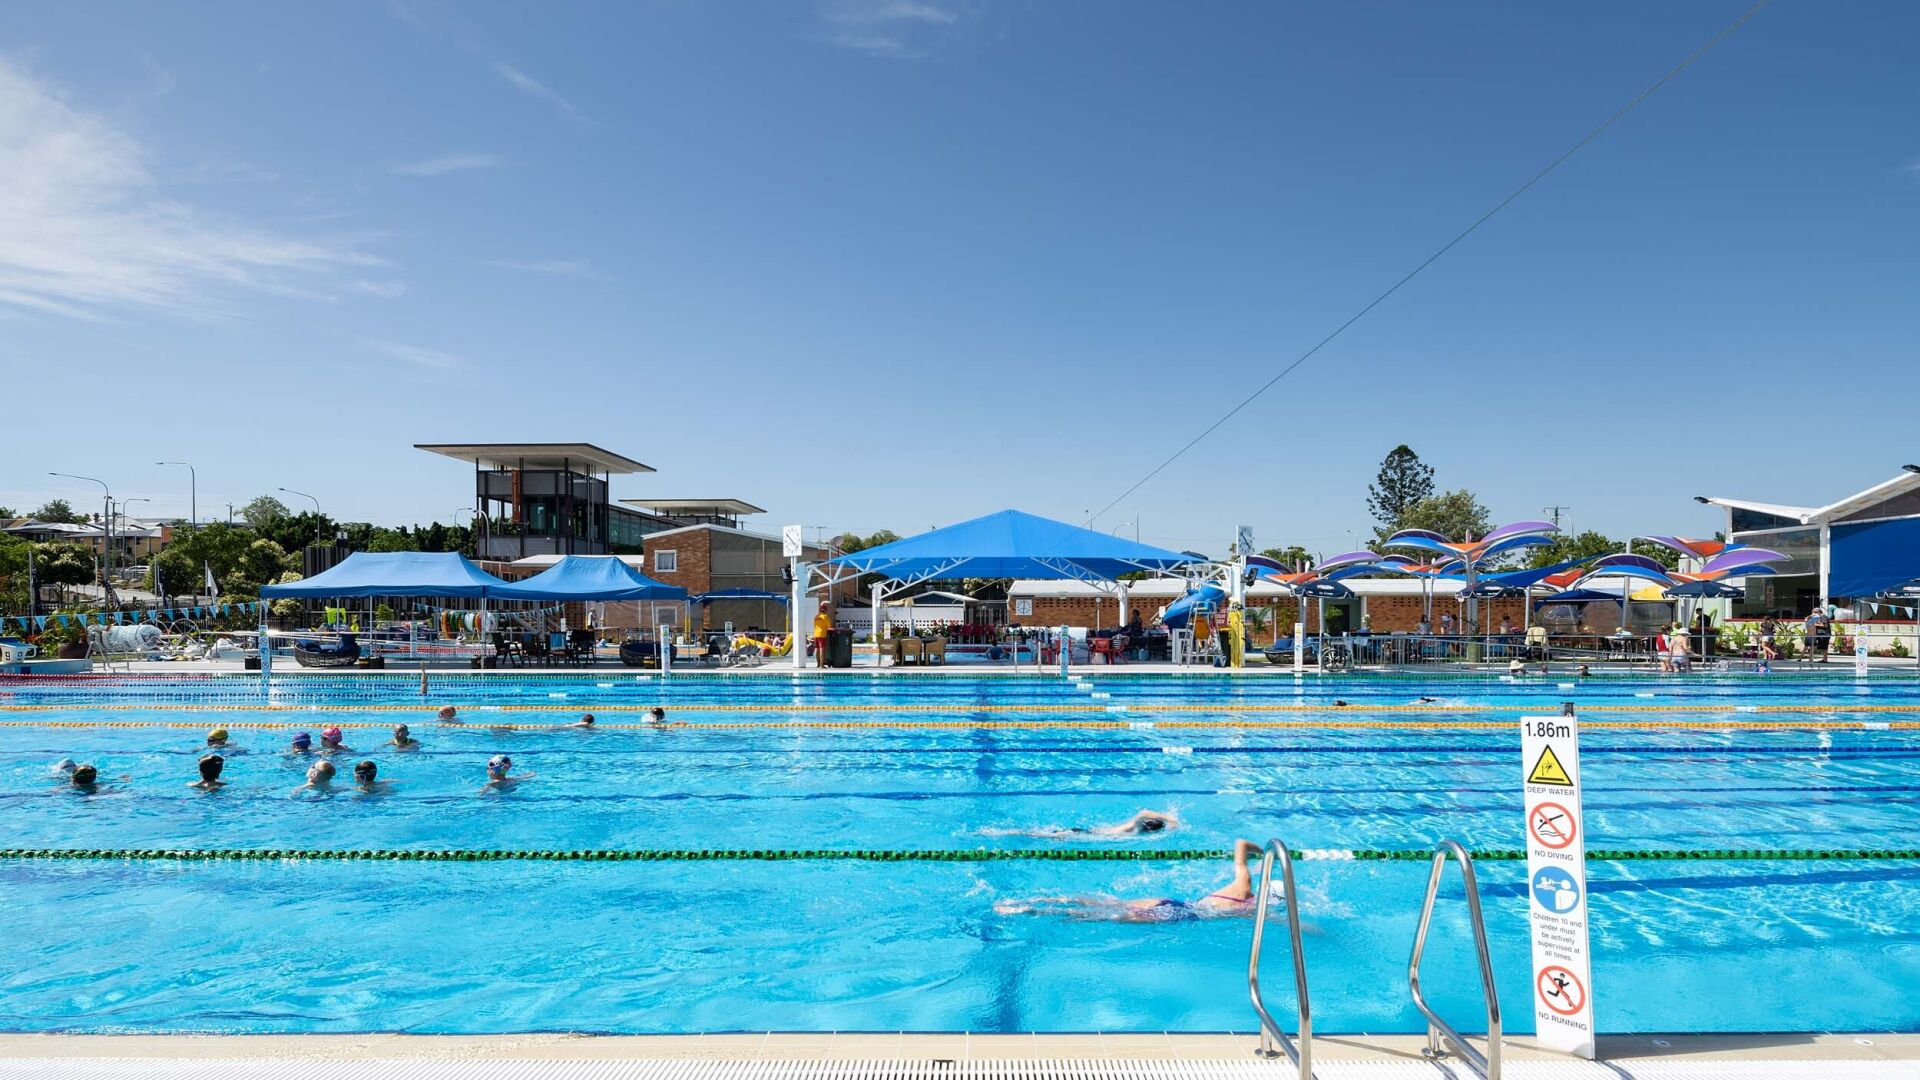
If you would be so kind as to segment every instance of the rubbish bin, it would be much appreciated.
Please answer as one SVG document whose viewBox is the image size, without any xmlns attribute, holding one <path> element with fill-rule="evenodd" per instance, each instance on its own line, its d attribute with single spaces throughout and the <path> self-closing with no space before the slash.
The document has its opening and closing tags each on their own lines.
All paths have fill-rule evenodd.
<svg viewBox="0 0 1920 1080">
<path fill-rule="evenodd" d="M 854 632 L 849 628 L 834 627 L 828 630 L 826 645 L 827 654 L 824 666 L 831 668 L 848 668 L 852 666 Z"/>
</svg>

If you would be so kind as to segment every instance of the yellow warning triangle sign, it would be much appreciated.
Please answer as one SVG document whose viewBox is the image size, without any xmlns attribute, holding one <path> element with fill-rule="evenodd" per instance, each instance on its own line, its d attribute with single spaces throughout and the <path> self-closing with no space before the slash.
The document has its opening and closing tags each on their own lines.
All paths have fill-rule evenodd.
<svg viewBox="0 0 1920 1080">
<path fill-rule="evenodd" d="M 1542 752 L 1526 778 L 1528 783 L 1536 784 L 1573 787 L 1573 782 L 1554 753 L 1552 748 L 1549 744 L 1543 748 Z"/>
</svg>

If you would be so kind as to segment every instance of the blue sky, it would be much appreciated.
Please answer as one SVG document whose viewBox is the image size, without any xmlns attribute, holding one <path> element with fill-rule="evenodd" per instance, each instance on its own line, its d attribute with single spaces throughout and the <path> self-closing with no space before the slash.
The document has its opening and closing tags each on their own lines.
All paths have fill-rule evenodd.
<svg viewBox="0 0 1920 1080">
<path fill-rule="evenodd" d="M 448 517 L 471 499 L 469 473 L 412 442 L 588 440 L 655 465 L 659 474 L 616 481 L 619 496 L 736 495 L 769 508 L 763 522 L 911 532 L 1010 505 L 1072 520 L 1102 505 L 1743 11 L 1746 1 L 1606 5 L 1003 3 L 979 0 L 534 5 L 372 0 L 328 5 L 48 3 L 0 7 L 0 358 L 9 391 L 0 505 L 94 496 L 48 469 L 98 476 L 159 512 L 186 511 L 185 473 L 149 464 L 168 457 L 196 463 L 203 517 L 282 485 L 314 493 L 334 516 L 396 523 Z M 1239 522 L 1269 542 L 1332 550 L 1368 528 L 1364 492 L 1382 454 L 1402 440 L 1508 520 L 1566 504 L 1576 527 L 1699 534 L 1717 526 L 1696 492 L 1818 503 L 1870 485 L 1919 456 L 1920 86 L 1910 63 L 1920 7 L 1780 0 L 1166 473 L 1099 520 L 1171 546 L 1220 548 Z"/>
</svg>

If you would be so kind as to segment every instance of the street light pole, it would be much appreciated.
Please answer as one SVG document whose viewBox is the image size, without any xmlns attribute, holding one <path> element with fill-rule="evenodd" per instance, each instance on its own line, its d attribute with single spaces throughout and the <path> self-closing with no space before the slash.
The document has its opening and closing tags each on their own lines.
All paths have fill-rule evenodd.
<svg viewBox="0 0 1920 1080">
<path fill-rule="evenodd" d="M 320 504 L 316 497 L 309 494 L 284 487 L 279 487 L 277 490 L 307 498 L 314 503 L 315 509 L 316 517 L 324 516 L 321 510 Z"/>
<path fill-rule="evenodd" d="M 155 463 L 162 466 L 175 465 L 187 467 L 190 473 L 190 528 L 197 529 L 197 474 L 191 464 L 183 461 L 163 461 Z"/>
<path fill-rule="evenodd" d="M 48 475 L 83 480 L 99 484 L 104 492 L 103 538 L 101 568 L 101 580 L 104 600 L 111 604 L 115 600 L 109 576 L 108 565 L 111 557 L 113 500 L 110 489 L 105 481 L 95 478 L 50 471 Z"/>
</svg>

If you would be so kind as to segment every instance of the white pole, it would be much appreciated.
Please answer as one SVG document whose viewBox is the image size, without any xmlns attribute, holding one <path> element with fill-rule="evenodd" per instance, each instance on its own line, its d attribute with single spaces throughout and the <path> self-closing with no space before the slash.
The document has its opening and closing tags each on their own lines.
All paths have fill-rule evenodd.
<svg viewBox="0 0 1920 1080">
<path fill-rule="evenodd" d="M 662 676 L 670 675 L 672 663 L 672 650 L 670 637 L 672 626 L 667 623 L 659 623 L 656 628 L 658 640 L 657 644 L 659 652 L 659 669 Z"/>
<path fill-rule="evenodd" d="M 1068 678 L 1070 666 L 1070 648 L 1069 627 L 1063 623 L 1058 629 L 1059 637 L 1059 673 L 1062 678 Z"/>
<path fill-rule="evenodd" d="M 790 588 L 789 609 L 792 642 L 790 649 L 793 669 L 797 671 L 805 668 L 807 637 L 803 636 L 807 629 L 803 622 L 805 616 L 803 605 L 807 594 L 806 579 L 808 567 L 795 555 L 789 559 L 789 568 L 792 581 Z M 826 658 L 822 655 L 817 662 L 824 667 Z"/>
<path fill-rule="evenodd" d="M 1119 625 L 1124 628 L 1128 624 L 1129 612 L 1129 594 L 1126 582 L 1118 582 L 1117 586 L 1119 619 Z"/>
<path fill-rule="evenodd" d="M 1296 591 L 1294 596 L 1296 603 L 1296 615 L 1293 628 L 1294 640 L 1293 668 L 1296 673 L 1304 673 L 1305 661 L 1304 647 L 1305 625 L 1304 611 L 1306 598 L 1303 592 Z"/>
<path fill-rule="evenodd" d="M 876 662 L 875 667 L 885 666 L 881 651 L 885 617 L 882 605 L 882 586 L 876 582 L 870 589 L 872 607 L 871 612 L 872 638 Z"/>
</svg>

